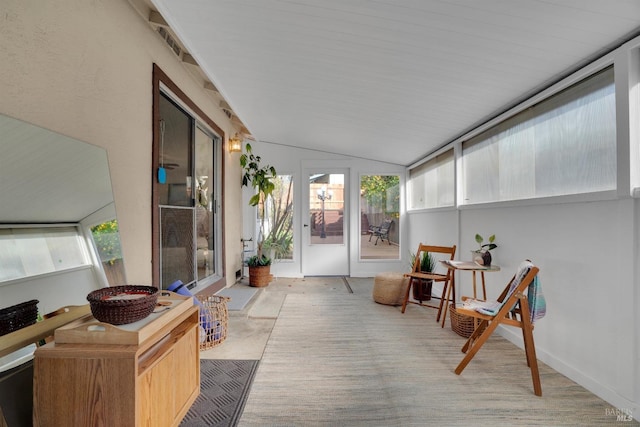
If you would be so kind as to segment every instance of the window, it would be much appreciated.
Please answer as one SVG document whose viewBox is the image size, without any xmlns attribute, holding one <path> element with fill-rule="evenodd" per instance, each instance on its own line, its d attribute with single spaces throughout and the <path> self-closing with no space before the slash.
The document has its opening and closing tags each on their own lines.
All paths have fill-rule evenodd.
<svg viewBox="0 0 640 427">
<path fill-rule="evenodd" d="M 266 212 L 265 231 L 264 249 L 271 252 L 268 256 L 276 260 L 293 260 L 293 254 L 293 180 L 291 175 L 278 175 L 274 180 L 275 188 L 270 197 L 267 198 Z M 257 227 L 259 229 L 260 218 L 258 218 Z"/>
<path fill-rule="evenodd" d="M 77 228 L 70 226 L 63 227 L 23 228 L 12 228 L 0 229 L 0 282 L 56 272 L 90 265 L 85 244 Z"/>
<path fill-rule="evenodd" d="M 420 209 L 453 206 L 455 190 L 454 184 L 455 180 L 454 158 L 454 154 L 453 150 L 449 150 L 414 168 L 409 171 L 409 182 L 410 188 L 409 209 Z"/>
<path fill-rule="evenodd" d="M 165 171 L 165 181 L 158 185 L 160 212 L 161 275 L 160 282 L 162 288 L 166 288 L 178 280 L 190 286 L 209 281 L 217 272 L 215 215 L 214 209 L 216 181 L 216 170 L 214 166 L 217 139 L 209 132 L 193 117 L 164 94 L 160 96 L 160 137 L 159 164 Z"/>
<path fill-rule="evenodd" d="M 611 190 L 616 189 L 616 135 L 615 98 L 613 68 L 609 67 L 499 124 L 462 144 L 462 160 L 463 204 L 467 204 L 555 196 Z"/>
<path fill-rule="evenodd" d="M 110 286 L 125 285 L 126 283 L 122 252 L 120 242 L 120 238 L 117 220 L 113 219 L 91 227 L 91 235 L 97 252 L 108 282 Z"/>
<path fill-rule="evenodd" d="M 400 177 L 396 175 L 362 175 L 360 179 L 361 240 L 360 259 L 399 259 L 400 227 Z M 386 220 L 390 227 L 382 229 L 381 226 Z"/>
</svg>

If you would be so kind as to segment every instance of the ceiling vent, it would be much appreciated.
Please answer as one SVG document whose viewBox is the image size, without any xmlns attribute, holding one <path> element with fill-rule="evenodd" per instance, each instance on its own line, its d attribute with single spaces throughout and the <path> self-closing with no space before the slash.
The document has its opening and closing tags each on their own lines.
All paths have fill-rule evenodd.
<svg viewBox="0 0 640 427">
<path fill-rule="evenodd" d="M 178 43 L 164 27 L 159 27 L 158 26 L 157 31 L 165 41 L 167 44 L 174 52 L 179 57 L 182 51 L 182 50 Z"/>
</svg>

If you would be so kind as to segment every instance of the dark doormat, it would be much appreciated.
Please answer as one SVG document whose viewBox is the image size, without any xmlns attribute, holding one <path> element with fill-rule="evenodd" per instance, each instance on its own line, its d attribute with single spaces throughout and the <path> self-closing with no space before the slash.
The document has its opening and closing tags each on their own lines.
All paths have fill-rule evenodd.
<svg viewBox="0 0 640 427">
<path fill-rule="evenodd" d="M 250 389 L 253 378 L 258 364 L 258 360 L 217 360 L 201 359 L 201 392 L 179 426 L 184 427 L 216 426 L 221 427 L 237 425 Z"/>
</svg>

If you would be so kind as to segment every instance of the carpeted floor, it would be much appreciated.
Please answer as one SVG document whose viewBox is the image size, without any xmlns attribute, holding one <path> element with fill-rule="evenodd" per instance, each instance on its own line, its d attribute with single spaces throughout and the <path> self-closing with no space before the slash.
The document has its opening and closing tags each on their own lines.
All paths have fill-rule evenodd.
<svg viewBox="0 0 640 427">
<path fill-rule="evenodd" d="M 543 397 L 535 397 L 524 352 L 500 336 L 494 334 L 460 376 L 453 372 L 463 355 L 459 350 L 465 341 L 449 328 L 442 329 L 434 320 L 435 311 L 418 307 L 409 307 L 404 315 L 398 308 L 374 303 L 369 295 L 355 293 L 350 295 L 298 294 L 287 295 L 257 371 L 238 426 L 457 426 L 491 425 L 496 426 L 589 426 L 618 425 L 615 408 L 541 362 L 540 369 Z"/>
<path fill-rule="evenodd" d="M 223 360 L 201 359 L 201 392 L 180 425 L 184 427 L 229 427 L 236 426 L 244 405 L 259 361 L 255 360 Z"/>
</svg>

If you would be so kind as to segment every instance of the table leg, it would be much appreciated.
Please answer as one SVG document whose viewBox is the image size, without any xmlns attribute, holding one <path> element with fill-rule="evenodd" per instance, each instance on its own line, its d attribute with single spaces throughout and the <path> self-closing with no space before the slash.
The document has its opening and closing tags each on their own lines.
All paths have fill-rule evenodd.
<svg viewBox="0 0 640 427">
<path fill-rule="evenodd" d="M 449 301 L 452 293 L 453 295 L 453 301 L 455 301 L 455 272 L 452 272 L 451 277 L 450 283 L 448 284 L 447 293 L 444 301 L 441 300 L 441 303 L 444 302 L 444 313 L 442 313 L 442 320 L 441 327 L 444 328 L 445 323 L 449 305 Z"/>
<path fill-rule="evenodd" d="M 472 271 L 472 275 L 473 291 L 473 298 L 476 299 L 477 299 L 476 285 L 476 270 Z"/>
<path fill-rule="evenodd" d="M 483 292 L 483 298 L 486 302 L 487 297 L 486 295 L 485 278 L 484 271 L 481 271 L 482 290 Z"/>
</svg>

